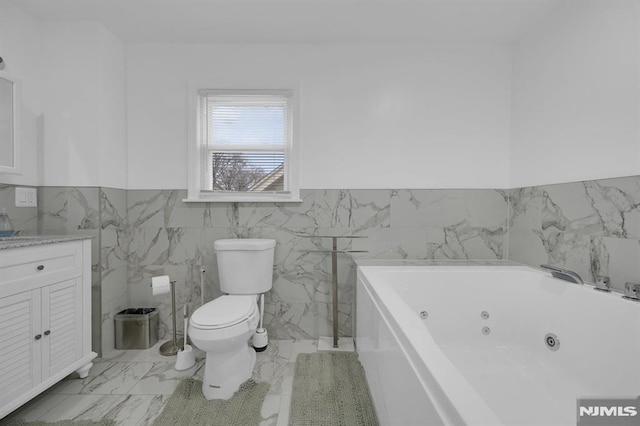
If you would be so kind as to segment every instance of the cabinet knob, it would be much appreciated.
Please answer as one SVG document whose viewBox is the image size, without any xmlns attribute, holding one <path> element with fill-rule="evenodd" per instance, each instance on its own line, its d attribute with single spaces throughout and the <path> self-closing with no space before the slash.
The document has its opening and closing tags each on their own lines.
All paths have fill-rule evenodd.
<svg viewBox="0 0 640 426">
<path fill-rule="evenodd" d="M 50 330 L 46 330 L 44 333 L 45 336 L 47 336 L 51 334 L 51 331 Z"/>
<path fill-rule="evenodd" d="M 43 265 L 39 265 L 38 267 L 37 265 L 37 270 L 40 271 L 44 270 L 45 266 Z"/>
<path fill-rule="evenodd" d="M 41 336 L 43 335 L 39 334 L 35 336 L 35 340 L 39 340 L 43 337 Z"/>
</svg>

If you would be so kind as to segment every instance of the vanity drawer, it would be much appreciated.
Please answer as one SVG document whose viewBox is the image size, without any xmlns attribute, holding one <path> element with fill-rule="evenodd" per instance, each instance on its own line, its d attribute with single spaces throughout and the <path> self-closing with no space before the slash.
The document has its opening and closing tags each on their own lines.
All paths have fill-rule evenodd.
<svg viewBox="0 0 640 426">
<path fill-rule="evenodd" d="M 82 247 L 80 243 L 73 242 L 63 244 L 23 248 L 0 251 L 0 286 L 11 284 L 30 285 L 37 284 L 49 284 L 77 277 L 82 275 Z"/>
</svg>

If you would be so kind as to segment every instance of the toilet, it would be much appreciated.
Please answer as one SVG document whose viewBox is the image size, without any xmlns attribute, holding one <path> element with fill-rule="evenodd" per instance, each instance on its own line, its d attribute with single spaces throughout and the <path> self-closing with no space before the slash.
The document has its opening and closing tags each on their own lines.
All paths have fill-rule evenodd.
<svg viewBox="0 0 640 426">
<path fill-rule="evenodd" d="M 248 344 L 259 323 L 260 313 L 257 304 L 258 297 L 272 288 L 272 280 L 275 240 L 267 239 L 223 239 L 214 242 L 221 291 L 226 294 L 203 305 L 194 312 L 189 321 L 189 335 L 193 344 L 206 353 L 205 367 L 202 390 L 206 399 L 229 399 L 244 381 L 251 377 L 256 358 L 256 351 Z"/>
</svg>

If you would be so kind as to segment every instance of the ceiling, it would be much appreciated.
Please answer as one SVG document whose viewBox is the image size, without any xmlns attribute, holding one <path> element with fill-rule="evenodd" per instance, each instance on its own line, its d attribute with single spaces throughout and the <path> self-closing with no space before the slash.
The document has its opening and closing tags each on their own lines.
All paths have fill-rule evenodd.
<svg viewBox="0 0 640 426">
<path fill-rule="evenodd" d="M 273 0 L 10 0 L 31 16 L 41 19 L 64 20 L 84 20 L 100 22 L 126 43 L 259 43 L 412 42 L 470 42 L 485 43 L 510 42 L 516 39 L 564 0 Z"/>
</svg>

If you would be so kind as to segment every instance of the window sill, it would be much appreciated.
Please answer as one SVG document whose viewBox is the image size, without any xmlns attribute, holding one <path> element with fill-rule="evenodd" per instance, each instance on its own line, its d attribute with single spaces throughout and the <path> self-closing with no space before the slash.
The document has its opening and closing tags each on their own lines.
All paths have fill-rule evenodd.
<svg viewBox="0 0 640 426">
<path fill-rule="evenodd" d="M 182 202 L 187 203 L 227 203 L 231 202 L 248 203 L 300 203 L 304 200 L 297 198 L 256 198 L 225 196 L 220 197 L 204 198 L 191 198 L 183 199 Z"/>
</svg>

